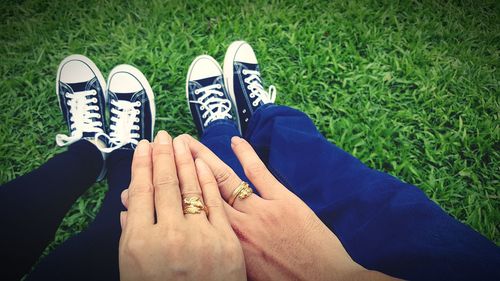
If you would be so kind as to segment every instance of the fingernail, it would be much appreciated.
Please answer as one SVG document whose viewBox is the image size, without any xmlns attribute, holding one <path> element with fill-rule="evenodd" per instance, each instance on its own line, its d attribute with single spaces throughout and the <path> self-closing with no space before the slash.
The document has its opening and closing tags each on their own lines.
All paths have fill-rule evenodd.
<svg viewBox="0 0 500 281">
<path fill-rule="evenodd" d="M 186 150 L 184 141 L 177 137 L 178 138 L 174 139 L 174 148 L 175 152 L 180 153 L 185 153 Z"/>
<path fill-rule="evenodd" d="M 125 189 L 121 194 L 121 198 L 122 204 L 126 207 L 127 207 L 126 204 L 127 199 L 128 201 L 128 189 Z"/>
<path fill-rule="evenodd" d="M 169 135 L 166 131 L 162 130 L 163 131 L 159 131 L 156 137 L 155 142 L 158 142 L 160 144 L 168 144 L 169 142 Z"/>
<path fill-rule="evenodd" d="M 243 139 L 237 136 L 233 136 L 231 139 L 231 143 L 235 145 L 236 145 L 243 142 Z"/>
<path fill-rule="evenodd" d="M 120 220 L 121 228 L 123 229 L 125 227 L 126 221 L 127 212 L 125 211 L 121 211 L 120 214 Z"/>
<path fill-rule="evenodd" d="M 148 141 L 146 140 L 141 140 L 138 144 L 136 148 L 136 151 L 137 155 L 141 156 L 146 155 L 148 154 L 150 149 L 150 145 Z"/>
</svg>

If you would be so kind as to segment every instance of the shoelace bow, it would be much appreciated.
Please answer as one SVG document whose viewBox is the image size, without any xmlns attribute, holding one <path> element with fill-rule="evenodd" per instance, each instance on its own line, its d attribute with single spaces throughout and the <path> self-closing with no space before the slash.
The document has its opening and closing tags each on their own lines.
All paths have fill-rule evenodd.
<svg viewBox="0 0 500 281">
<path fill-rule="evenodd" d="M 84 132 L 88 132 L 103 133 L 102 127 L 102 122 L 98 121 L 93 121 L 92 118 L 100 118 L 101 116 L 98 112 L 99 110 L 98 101 L 96 97 L 89 98 L 89 96 L 96 96 L 97 92 L 94 90 L 88 90 L 72 93 L 66 93 L 65 96 L 67 99 L 67 104 L 70 108 L 69 112 L 70 114 L 70 127 L 71 133 L 69 136 L 64 134 L 56 134 L 56 145 L 63 146 L 71 144 L 82 138 Z"/>
<path fill-rule="evenodd" d="M 132 102 L 120 100 L 112 100 L 111 103 L 112 106 L 111 111 L 111 122 L 115 123 L 110 125 L 110 131 L 109 136 L 102 132 L 95 135 L 95 140 L 102 136 L 108 139 L 110 147 L 106 148 L 98 148 L 105 153 L 109 153 L 130 143 L 137 145 L 140 134 L 136 132 L 132 132 L 141 129 L 136 123 L 140 121 L 137 115 L 141 113 L 137 108 L 141 106 L 141 101 Z"/>
<path fill-rule="evenodd" d="M 211 122 L 215 120 L 227 118 L 233 118 L 229 113 L 232 105 L 230 100 L 226 98 L 219 98 L 224 96 L 224 93 L 220 90 L 223 86 L 220 84 L 215 84 L 207 86 L 194 90 L 195 95 L 203 94 L 195 101 L 190 101 L 190 103 L 200 104 L 200 109 L 206 111 L 202 114 L 202 118 L 205 119 L 204 126 L 206 126 Z"/>
<path fill-rule="evenodd" d="M 253 107 L 257 106 L 261 101 L 265 104 L 270 103 L 274 103 L 276 98 L 276 89 L 272 84 L 266 92 L 262 86 L 262 82 L 259 71 L 244 69 L 242 72 L 243 75 L 249 75 L 243 81 L 248 84 L 246 88 L 252 92 L 249 94 L 250 98 L 254 99 L 252 103 Z"/>
</svg>

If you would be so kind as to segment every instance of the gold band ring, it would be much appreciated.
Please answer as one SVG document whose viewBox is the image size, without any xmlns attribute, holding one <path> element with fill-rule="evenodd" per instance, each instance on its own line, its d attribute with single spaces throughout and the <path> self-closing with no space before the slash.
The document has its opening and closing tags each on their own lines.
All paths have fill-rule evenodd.
<svg viewBox="0 0 500 281">
<path fill-rule="evenodd" d="M 191 196 L 183 199 L 183 210 L 184 214 L 200 214 L 202 210 L 203 211 L 205 212 L 208 217 L 208 210 L 207 208 L 204 204 L 200 197 L 196 196 Z"/>
<path fill-rule="evenodd" d="M 241 200 L 248 198 L 253 192 L 252 188 L 244 181 L 242 181 L 234 190 L 229 199 L 228 202 L 229 205 L 233 206 L 234 202 L 235 202 L 236 198 L 239 198 Z"/>
</svg>

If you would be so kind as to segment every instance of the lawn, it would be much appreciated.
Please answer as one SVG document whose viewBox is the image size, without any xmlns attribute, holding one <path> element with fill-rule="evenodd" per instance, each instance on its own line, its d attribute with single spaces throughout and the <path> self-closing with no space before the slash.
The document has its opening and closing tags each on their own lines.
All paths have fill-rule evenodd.
<svg viewBox="0 0 500 281">
<path fill-rule="evenodd" d="M 209 54 L 222 61 L 227 46 L 234 40 L 244 39 L 253 45 L 261 64 L 266 85 L 274 84 L 278 90 L 277 103 L 296 107 L 306 112 L 328 139 L 374 168 L 385 171 L 419 187 L 449 213 L 500 245 L 500 90 L 500 3 L 496 1 L 269 1 L 242 2 L 226 1 L 115 1 L 110 0 L 60 1 L 2 1 L 0 9 L 0 94 L 0 184 L 31 171 L 65 148 L 55 146 L 55 134 L 67 131 L 59 111 L 55 91 L 55 76 L 59 61 L 71 53 L 81 53 L 91 58 L 106 76 L 114 65 L 127 62 L 141 69 L 149 80 L 156 95 L 157 113 L 156 129 L 166 129 L 173 135 L 195 132 L 185 100 L 185 75 L 192 59 L 199 54 Z M 76 202 L 64 220 L 49 250 L 86 226 L 98 211 L 107 187 L 104 182 L 95 185 Z"/>
</svg>

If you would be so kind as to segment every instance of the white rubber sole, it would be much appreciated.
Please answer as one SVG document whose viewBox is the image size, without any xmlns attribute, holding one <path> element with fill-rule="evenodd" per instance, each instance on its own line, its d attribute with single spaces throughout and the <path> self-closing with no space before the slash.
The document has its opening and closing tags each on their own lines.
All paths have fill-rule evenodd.
<svg viewBox="0 0 500 281">
<path fill-rule="evenodd" d="M 104 95 L 105 103 L 107 103 L 107 90 L 106 81 L 100 71 L 95 64 L 95 63 L 85 56 L 78 54 L 73 54 L 63 59 L 59 65 L 57 72 L 56 81 L 56 92 L 60 109 L 62 113 L 62 109 L 59 97 L 59 85 L 58 85 L 60 78 L 61 71 L 65 64 L 71 61 L 80 61 L 87 65 L 92 71 L 95 75 L 97 79 L 100 84 L 103 91 L 104 91 Z"/>
<path fill-rule="evenodd" d="M 153 90 L 152 89 L 148 81 L 142 72 L 138 69 L 130 65 L 125 64 L 121 64 L 114 67 L 111 71 L 108 77 L 108 85 L 110 85 L 110 82 L 113 76 L 118 73 L 128 73 L 135 77 L 138 81 L 143 87 L 148 97 L 150 103 L 152 118 L 152 125 L 151 132 L 152 140 L 154 140 L 154 132 L 155 124 L 156 110 Z M 108 90 L 106 87 L 106 93 Z"/>
<path fill-rule="evenodd" d="M 189 100 L 189 83 L 191 74 L 194 67 L 197 62 L 201 59 L 206 59 L 214 63 L 218 68 L 221 74 L 223 74 L 223 72 L 218 62 L 212 57 L 208 55 L 200 55 L 195 58 L 192 62 L 188 70 L 186 77 L 186 81 L 185 88 L 187 105 L 189 110 L 192 116 L 191 108 Z"/>
<path fill-rule="evenodd" d="M 244 41 L 236 41 L 231 43 L 227 50 L 224 58 L 223 69 L 224 78 L 226 89 L 233 101 L 234 109 L 235 107 L 238 129 L 241 134 L 241 128 L 238 110 L 234 90 L 234 78 L 233 80 L 234 74 L 234 59 L 237 52 L 240 47 L 244 44 L 249 44 Z"/>
</svg>

